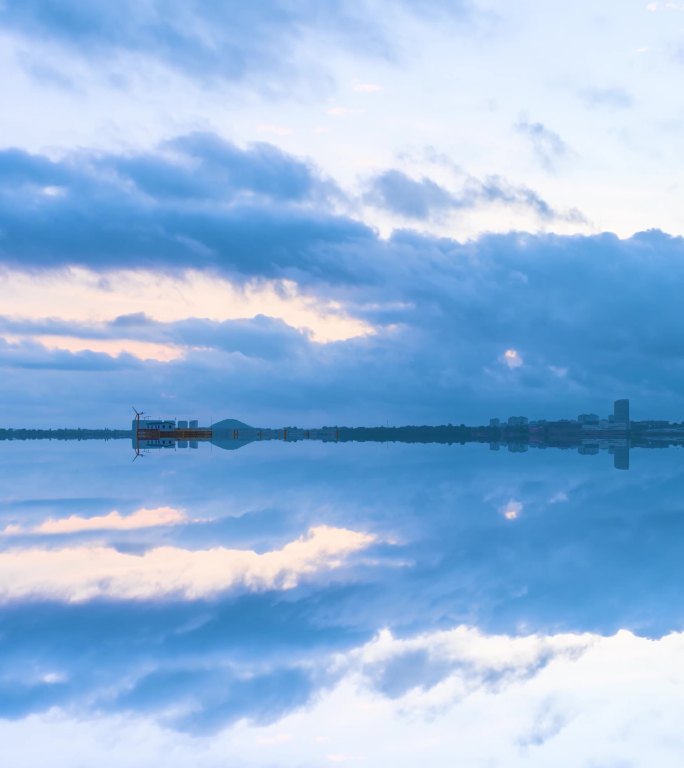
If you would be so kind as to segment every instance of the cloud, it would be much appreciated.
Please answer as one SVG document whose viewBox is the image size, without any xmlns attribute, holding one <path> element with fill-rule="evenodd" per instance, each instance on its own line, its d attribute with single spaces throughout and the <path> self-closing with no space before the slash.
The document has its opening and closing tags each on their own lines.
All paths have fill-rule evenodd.
<svg viewBox="0 0 684 768">
<path fill-rule="evenodd" d="M 282 201 L 299 202 L 324 197 L 327 192 L 336 192 L 332 182 L 323 183 L 314 169 L 302 161 L 292 157 L 270 144 L 254 144 L 244 150 L 210 133 L 195 133 L 167 141 L 160 147 L 168 156 L 134 156 L 130 158 L 107 158 L 101 163 L 104 170 L 110 168 L 135 185 L 140 192 L 150 195 L 155 199 L 172 198 L 204 200 L 231 200 L 244 193 Z"/>
<path fill-rule="evenodd" d="M 190 412 L 202 401 L 222 408 L 230 391 L 230 415 L 267 426 L 284 420 L 314 425 L 320 420 L 361 425 L 381 412 L 398 423 L 449 421 L 485 422 L 498 408 L 548 417 L 582 412 L 597 393 L 631 396 L 668 418 L 680 408 L 681 321 L 675 287 L 681 275 L 682 240 L 654 230 L 622 240 L 611 234 L 572 237 L 510 233 L 463 242 L 402 229 L 386 238 L 350 217 L 332 211 L 313 169 L 301 195 L 285 160 L 282 185 L 261 174 L 262 154 L 231 148 L 251 170 L 241 170 L 226 199 L 222 187 L 199 198 L 140 190 L 121 155 L 75 155 L 59 160 L 18 152 L 2 154 L 8 179 L 0 189 L 5 203 L 0 209 L 2 276 L 7 316 L 2 319 L 0 397 L 23 404 L 29 394 L 33 404 L 12 417 L 48 424 L 56 390 L 62 407 L 99 420 L 141 399 L 158 403 L 165 395 Z M 514 205 L 533 209 L 540 218 L 554 215 L 531 191 L 506 185 L 499 179 L 467 180 L 461 192 L 393 170 L 374 180 L 374 201 L 414 216 L 438 216 L 463 206 Z M 184 155 L 168 161 L 190 184 L 196 150 L 202 158 L 206 142 L 173 143 Z M 141 361 L 153 349 L 183 351 L 170 362 Z M 63 187 L 64 194 L 46 197 L 42 188 Z M 518 355 L 497 364 L 505 350 L 517 350 Z M 47 350 L 42 341 L 73 350 Z M 166 158 L 166 148 L 143 156 Z M 93 371 L 87 382 L 73 372 Z M 513 377 L 506 370 L 524 358 Z"/>
<path fill-rule="evenodd" d="M 329 755 L 345 755 L 377 765 L 390 763 L 407 768 L 423 758 L 438 766 L 453 761 L 482 765 L 499 763 L 519 768 L 531 765 L 629 765 L 642 758 L 675 765 L 682 746 L 676 717 L 681 701 L 681 675 L 675 662 L 682 650 L 682 634 L 672 634 L 655 643 L 622 631 L 610 636 L 553 634 L 548 636 L 487 635 L 465 627 L 399 639 L 388 633 L 333 659 L 321 659 L 314 669 L 286 665 L 241 676 L 229 667 L 152 670 L 134 680 L 128 696 L 122 692 L 113 705 L 101 706 L 95 719 L 73 709 L 49 712 L 0 725 L 5 751 L 13 765 L 35 765 L 45 753 L 40 745 L 51 744 L 58 768 L 71 766 L 77 758 L 113 767 L 129 761 L 131 734 L 135 735 L 136 757 L 149 763 L 161 759 L 173 768 L 189 764 L 211 768 L 227 758 L 235 764 L 300 766 L 322 764 Z M 429 664 L 427 676 L 406 680 L 403 689 L 383 689 L 392 667 L 410 672 L 411 654 Z M 30 692 L 18 685 L 8 698 L 15 702 L 22 695 L 49 706 L 48 685 Z M 332 660 L 342 665 L 343 673 L 322 687 L 314 675 Z M 214 734 L 198 743 L 197 735 Z M 442 665 L 442 671 L 434 674 L 434 665 Z"/>
<path fill-rule="evenodd" d="M 244 320 L 266 315 L 285 322 L 291 327 L 311 334 L 313 339 L 320 342 L 333 341 L 366 334 L 373 331 L 368 324 L 347 315 L 340 305 L 303 292 L 292 280 L 255 280 L 242 285 L 219 275 L 191 269 L 175 275 L 160 274 L 151 270 L 91 270 L 69 268 L 28 272 L 16 269 L 0 270 L 0 288 L 6 298 L 3 304 L 4 316 L 0 316 L 0 332 L 8 336 L 76 336 L 80 338 L 119 340 L 130 338 L 152 342 L 160 340 L 164 323 L 200 317 L 210 321 Z M 178 348 L 168 344 L 170 354 L 166 359 L 180 356 Z M 146 311 L 134 311 L 142 306 Z"/>
<path fill-rule="evenodd" d="M 20 5 L 4 4 L 0 9 L 0 23 L 35 46 L 55 46 L 75 57 L 109 63 L 145 61 L 147 65 L 157 63 L 190 77 L 223 81 L 250 81 L 262 88 L 281 89 L 296 76 L 303 76 L 310 64 L 308 43 L 312 39 L 322 39 L 343 49 L 372 58 L 385 57 L 395 48 L 391 32 L 392 20 L 400 14 L 462 19 L 468 16 L 468 4 L 464 2 L 446 3 L 436 0 L 421 3 L 420 9 L 403 0 L 389 10 L 374 0 L 365 0 L 352 6 L 346 3 L 331 2 L 322 7 L 313 0 L 299 0 L 296 4 L 285 0 L 265 0 L 255 7 L 239 3 L 205 3 L 194 0 L 184 3 L 173 0 L 163 3 L 124 1 L 115 10 L 103 0 L 84 3 L 79 0 L 28 0 Z"/>
<path fill-rule="evenodd" d="M 668 1 L 659 3 L 657 2 L 650 2 L 646 5 L 646 9 L 651 12 L 657 11 L 661 9 L 669 11 L 677 11 L 684 10 L 684 3 L 680 2 L 676 0 L 670 0 Z"/>
<path fill-rule="evenodd" d="M 520 120 L 515 127 L 520 134 L 528 139 L 538 160 L 543 167 L 550 171 L 555 170 L 559 161 L 567 157 L 570 153 L 570 149 L 564 140 L 555 132 L 540 122 L 532 123 L 526 120 Z"/>
<path fill-rule="evenodd" d="M 135 600 L 177 596 L 187 599 L 208 597 L 235 587 L 258 590 L 269 589 L 291 589 L 305 576 L 340 566 L 348 555 L 369 545 L 374 539 L 373 535 L 323 526 L 311 528 L 307 536 L 287 544 L 280 550 L 258 554 L 252 551 L 231 550 L 221 547 L 200 551 L 192 551 L 171 547 L 155 548 L 138 555 L 126 554 L 105 546 L 83 546 L 60 549 L 17 549 L 0 553 L 0 597 L 3 601 L 31 598 L 63 600 L 73 602 L 103 598 L 123 600 Z"/>
<path fill-rule="evenodd" d="M 368 82 L 356 82 L 353 87 L 353 90 L 360 93 L 374 93 L 378 92 L 382 90 L 381 86 L 377 84 Z"/>
<path fill-rule="evenodd" d="M 542 220 L 582 221 L 582 217 L 577 211 L 557 212 L 534 191 L 524 186 L 516 186 L 497 176 L 489 176 L 482 179 L 467 177 L 460 191 L 453 193 L 426 176 L 417 181 L 399 170 L 389 170 L 372 177 L 365 199 L 367 203 L 387 210 L 404 218 L 425 221 L 450 213 L 487 206 L 493 204 L 501 204 L 530 210 Z"/>
<path fill-rule="evenodd" d="M 195 734 L 215 733 L 243 718 L 263 726 L 308 713 L 325 699 L 338 712 L 342 687 L 400 718 L 430 722 L 479 703 L 514 702 L 521 691 L 534 692 L 544 680 L 561 689 L 598 646 L 612 660 L 622 645 L 614 632 L 626 626 L 652 640 L 631 636 L 632 649 L 612 671 L 643 669 L 641 651 L 667 668 L 683 640 L 672 633 L 681 612 L 681 465 L 676 451 L 637 452 L 632 473 L 613 473 L 609 456 L 580 457 L 565 451 L 538 451 L 523 455 L 490 454 L 486 446 L 393 446 L 353 445 L 261 444 L 252 452 L 219 457 L 168 455 L 135 467 L 139 480 L 131 484 L 129 444 L 34 444 L 5 451 L 0 471 L 4 497 L 2 513 L 16 515 L 13 498 L 49 492 L 46 504 L 20 508 L 24 528 L 41 525 L 47 507 L 53 520 L 74 515 L 70 497 L 106 488 L 121 495 L 114 508 L 137 509 L 120 501 L 144 495 L 173 499 L 209 524 L 113 532 L 103 560 L 107 566 L 110 550 L 139 557 L 166 542 L 173 551 L 202 555 L 230 543 L 232 552 L 278 553 L 304 529 L 322 524 L 351 531 L 381 530 L 396 542 L 389 546 L 378 540 L 344 557 L 342 575 L 331 579 L 325 564 L 286 592 L 234 585 L 232 589 L 187 600 L 183 595 L 154 594 L 144 599 L 97 599 L 68 602 L 62 597 L 32 595 L 4 603 L 0 649 L 7 670 L 0 684 L 0 718 L 23 718 L 52 710 L 52 717 L 121 716 Z M 523 711 L 510 739 L 531 748 L 553 742 L 554 726 L 568 711 L 541 695 Z M 524 514 L 509 523 L 498 512 L 512 499 L 524 505 Z M 566 491 L 567 502 L 548 506 L 560 487 Z M 51 539 L 40 543 L 62 553 L 65 542 Z M 65 450 L 78 473 L 62 472 Z M 103 500 L 95 507 L 108 514 L 113 501 Z M 99 547 L 89 548 L 97 575 Z M 661 494 L 657 510 L 651 502 L 655 485 Z M 180 558 L 172 578 L 179 580 L 184 564 Z M 61 572 L 55 560 L 49 578 Z M 231 479 L 229 496 L 225 494 L 227 472 Z"/>
<path fill-rule="evenodd" d="M 0 166 L 3 176 L 3 192 L 7 193 L 9 184 L 13 184 L 26 194 L 45 194 L 46 189 L 60 189 L 64 195 L 96 194 L 102 203 L 113 195 L 142 204 L 153 199 L 159 203 L 166 201 L 233 203 L 245 196 L 287 203 L 324 202 L 327 196 L 339 193 L 333 183 L 322 179 L 318 171 L 305 161 L 292 157 L 271 144 L 257 143 L 241 148 L 210 133 L 196 132 L 165 141 L 154 152 L 125 155 L 88 153 L 75 153 L 60 160 L 54 160 L 15 149 L 0 150 Z"/>
<path fill-rule="evenodd" d="M 596 108 L 604 107 L 615 109 L 625 109 L 634 106 L 634 100 L 630 93 L 624 89 L 619 87 L 594 87 L 583 90 L 581 94 L 583 100 L 589 107 Z"/>
<path fill-rule="evenodd" d="M 367 198 L 369 202 L 386 208 L 397 214 L 410 218 L 426 220 L 434 213 L 448 210 L 457 206 L 455 199 L 448 191 L 427 177 L 417 181 L 398 170 L 389 170 L 374 177 L 371 182 L 369 194 Z"/>
<path fill-rule="evenodd" d="M 293 274 L 308 272 L 307 262 L 323 257 L 332 272 L 347 271 L 330 253 L 342 244 L 374 240 L 373 231 L 358 222 L 333 214 L 326 202 L 336 189 L 301 161 L 293 160 L 273 148 L 255 147 L 241 151 L 213 137 L 193 134 L 168 143 L 167 150 L 131 157 L 116 155 L 76 155 L 56 161 L 15 150 L 0 151 L 0 200 L 3 204 L 0 222 L 4 237 L 0 245 L 1 258 L 18 266 L 39 265 L 127 266 L 142 269 L 155 266 L 171 270 L 180 266 L 204 269 L 229 270 L 261 277 L 283 275 L 289 263 Z M 58 187 L 62 194 L 46 195 L 44 189 Z"/>
<path fill-rule="evenodd" d="M 271 337 L 268 354 L 281 355 L 304 335 L 322 344 L 374 332 L 369 323 L 348 316 L 339 304 L 302 294 L 291 281 L 263 281 L 241 286 L 223 278 L 189 270 L 183 275 L 157 275 L 149 271 L 122 270 L 96 273 L 89 269 L 45 270 L 40 275 L 11 270 L 0 273 L 0 287 L 7 299 L 3 308 L 10 316 L 0 316 L 0 338 L 16 348 L 28 342 L 49 349 L 73 352 L 91 351 L 115 357 L 125 354 L 144 360 L 168 362 L 184 357 L 190 350 L 221 340 L 220 347 L 231 344 L 246 354 L 259 354 L 259 347 L 248 344 Z M 145 312 L 178 322 L 159 322 Z M 147 311 L 122 313 L 143 305 Z M 222 323 L 211 318 L 237 318 Z M 191 318 L 199 315 L 207 318 L 197 322 Z M 169 295 L 175 295 L 179 300 L 169 302 Z"/>
<path fill-rule="evenodd" d="M 506 349 L 502 356 L 502 361 L 509 369 L 513 370 L 524 365 L 524 361 L 519 352 L 515 349 Z"/>
<path fill-rule="evenodd" d="M 153 527 L 179 525 L 189 522 L 188 518 L 183 511 L 172 507 L 160 507 L 152 509 L 141 508 L 128 515 L 122 515 L 116 510 L 104 515 L 89 517 L 74 515 L 64 518 L 52 518 L 28 529 L 16 524 L 8 525 L 0 535 L 18 535 L 22 534 L 43 535 L 55 535 L 68 534 L 89 531 L 119 531 L 134 530 Z"/>
<path fill-rule="evenodd" d="M 523 509 L 523 505 L 521 502 L 514 500 L 509 500 L 500 510 L 500 512 L 506 520 L 512 521 L 518 519 Z"/>
<path fill-rule="evenodd" d="M 170 709 L 169 704 L 173 701 L 173 710 L 163 718 L 167 726 L 197 736 L 216 733 L 238 720 L 246 720 L 263 726 L 273 722 L 306 704 L 317 691 L 310 671 L 303 668 L 285 667 L 264 672 L 244 675 L 230 669 L 214 670 L 158 670 L 143 677 L 114 703 L 114 708 L 129 709 L 139 712 L 151 712 L 156 715 Z"/>
<path fill-rule="evenodd" d="M 51 350 L 67 351 L 72 353 L 87 352 L 101 353 L 111 357 L 117 358 L 122 355 L 129 355 L 144 361 L 170 362 L 183 356 L 185 350 L 174 345 L 137 341 L 129 339 L 99 339 L 76 337 L 61 335 L 42 335 L 31 337 L 31 341 Z"/>
<path fill-rule="evenodd" d="M 349 653 L 348 658 L 353 667 L 360 663 L 368 685 L 393 698 L 411 695 L 414 707 L 422 697 L 424 705 L 430 706 L 428 699 L 452 700 L 471 695 L 480 688 L 496 694 L 511 686 L 536 676 L 550 664 L 560 659 L 576 660 L 599 640 L 596 636 L 573 634 L 542 636 L 529 635 L 520 637 L 488 636 L 473 628 L 461 626 L 447 631 L 419 634 L 409 638 L 395 638 L 389 630 L 383 630 L 368 644 Z"/>
<path fill-rule="evenodd" d="M 117 414 L 134 402 L 158 402 L 172 380 L 175 406 L 192 411 L 200 401 L 229 409 L 229 414 L 264 426 L 284 420 L 314 426 L 322 419 L 351 424 L 370 423 L 380 411 L 399 423 L 439 423 L 453 418 L 479 424 L 501 409 L 540 417 L 565 416 L 587 411 L 587 402 L 625 395 L 642 404 L 644 415 L 673 417 L 682 402 L 679 385 L 681 330 L 675 286 L 681 269 L 682 241 L 654 231 L 623 240 L 610 235 L 583 237 L 499 235 L 464 243 L 401 231 L 385 241 L 369 238 L 366 248 L 342 240 L 330 251 L 319 251 L 298 273 L 308 295 L 338 303 L 338 310 L 376 332 L 319 347 L 304 334 L 277 320 L 263 317 L 223 323 L 198 319 L 166 323 L 149 321 L 124 328 L 107 324 L 3 321 L 6 335 L 56 335 L 115 338 L 182 346 L 184 358 L 163 365 L 88 353 L 51 352 L 27 342 L 0 345 L 0 360 L 6 373 L 0 382 L 0 396 L 23 403 L 30 392 L 34 398 L 23 423 L 50 423 L 54 390 L 78 392 L 79 419 L 118 421 Z M 525 361 L 511 378 L 506 367 L 494 364 L 506 350 L 517 350 Z M 57 370 L 107 370 L 107 376 L 80 379 L 59 380 Z M 39 369 L 56 371 L 54 375 L 21 373 Z M 344 270 L 349 279 L 332 280 Z M 65 394 L 60 408 L 72 402 Z M 647 297 L 659 295 L 657 306 Z M 454 401 L 463 404 L 454 415 Z M 650 324 L 638 321 L 646 313 Z"/>
</svg>

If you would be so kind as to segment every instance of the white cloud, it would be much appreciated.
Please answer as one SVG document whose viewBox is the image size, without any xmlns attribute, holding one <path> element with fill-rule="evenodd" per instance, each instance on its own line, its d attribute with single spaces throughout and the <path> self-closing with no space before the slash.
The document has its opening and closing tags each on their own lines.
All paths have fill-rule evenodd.
<svg viewBox="0 0 684 768">
<path fill-rule="evenodd" d="M 342 106 L 334 106 L 327 109 L 326 112 L 329 115 L 335 117 L 340 117 L 363 114 L 364 110 L 357 108 L 350 108 Z"/>
<path fill-rule="evenodd" d="M 591 646 L 598 638 L 590 634 L 577 634 L 571 633 L 548 636 L 536 634 L 517 637 L 505 635 L 488 635 L 474 628 L 463 625 L 448 630 L 422 633 L 409 638 L 395 637 L 389 629 L 382 629 L 372 641 L 351 653 L 347 658 L 363 665 L 385 663 L 411 652 L 424 651 L 436 660 L 466 662 L 482 670 L 536 667 L 540 660 L 559 654 L 569 654 L 574 657 Z"/>
<path fill-rule="evenodd" d="M 514 500 L 509 500 L 505 505 L 500 508 L 500 513 L 508 520 L 514 520 L 518 518 L 523 509 L 523 505 L 521 502 Z"/>
<path fill-rule="evenodd" d="M 181 510 L 166 506 L 151 509 L 142 508 L 128 515 L 122 515 L 115 510 L 107 514 L 88 518 L 75 515 L 59 519 L 51 518 L 31 528 L 25 529 L 16 524 L 9 525 L 2 531 L 2 535 L 37 534 L 64 534 L 98 530 L 134 530 L 162 526 L 171 526 L 188 522 L 188 516 Z"/>
<path fill-rule="evenodd" d="M 195 551 L 172 547 L 159 547 L 140 554 L 128 554 L 103 545 L 76 546 L 57 549 L 30 548 L 15 549 L 0 553 L 0 600 L 7 601 L 31 596 L 75 602 L 104 597 L 114 599 L 151 599 L 170 596 L 192 599 L 203 598 L 234 587 L 240 587 L 252 590 L 271 589 L 289 589 L 295 587 L 303 576 L 341 566 L 348 555 L 369 545 L 375 540 L 373 535 L 340 528 L 318 526 L 310 529 L 307 535 L 288 543 L 281 549 L 263 553 L 219 547 Z"/>
<path fill-rule="evenodd" d="M 86 719 L 55 710 L 13 721 L 0 721 L 4 757 L 13 768 L 32 768 L 47 761 L 56 768 L 69 768 L 78 762 L 113 768 L 123 765 L 146 766 L 160 761 L 168 768 L 216 768 L 227 764 L 291 768 L 323 765 L 329 756 L 353 758 L 353 763 L 411 768 L 417 765 L 524 768 L 575 768 L 579 766 L 619 766 L 680 768 L 684 745 L 680 716 L 684 700 L 684 671 L 679 661 L 684 651 L 684 634 L 674 633 L 654 641 L 623 631 L 607 638 L 588 633 L 526 636 L 488 635 L 462 627 L 401 640 L 385 631 L 368 644 L 336 658 L 342 674 L 337 685 L 318 694 L 311 704 L 267 725 L 238 722 L 208 739 L 177 733 L 138 713 L 132 716 L 114 714 Z M 409 654 L 425 654 L 430 661 L 444 665 L 442 674 L 395 697 L 387 697 L 376 687 L 376 670 Z"/>
<path fill-rule="evenodd" d="M 286 126 L 275 123 L 258 123 L 255 129 L 260 133 L 270 134 L 282 137 L 290 135 L 292 131 Z"/>
<path fill-rule="evenodd" d="M 62 187 L 49 185 L 42 188 L 42 192 L 45 196 L 52 197 L 59 197 L 64 195 L 67 191 Z"/>
<path fill-rule="evenodd" d="M 40 681 L 46 684 L 51 685 L 62 683 L 68 679 L 64 674 L 55 672 L 51 672 L 43 675 Z"/>
<path fill-rule="evenodd" d="M 520 367 L 524 364 L 523 358 L 522 358 L 517 350 L 511 348 L 506 350 L 503 354 L 502 359 L 505 365 L 507 365 L 509 369 L 513 370 Z"/>
<path fill-rule="evenodd" d="M 684 10 L 684 2 L 676 2 L 673 0 L 669 0 L 663 3 L 653 2 L 649 2 L 646 6 L 646 10 L 651 12 L 655 12 L 661 9 L 673 11 L 677 11 Z"/>
<path fill-rule="evenodd" d="M 354 91 L 361 93 L 373 93 L 378 92 L 382 90 L 380 86 L 374 83 L 364 82 L 358 82 L 353 87 Z"/>
</svg>

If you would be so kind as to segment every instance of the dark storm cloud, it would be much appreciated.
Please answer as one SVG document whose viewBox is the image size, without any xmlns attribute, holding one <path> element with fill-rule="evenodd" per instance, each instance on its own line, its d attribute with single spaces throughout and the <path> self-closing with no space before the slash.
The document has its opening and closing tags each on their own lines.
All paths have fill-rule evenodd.
<svg viewBox="0 0 684 768">
<path fill-rule="evenodd" d="M 285 202 L 323 201 L 326 192 L 336 193 L 335 184 L 322 182 L 313 168 L 304 162 L 296 159 L 272 145 L 261 143 L 253 144 L 246 151 L 210 133 L 194 133 L 166 142 L 160 148 L 162 152 L 169 153 L 170 157 L 154 155 L 103 158 L 102 169 L 111 168 L 128 182 L 132 182 L 139 191 L 157 200 L 178 198 L 184 200 L 230 201 L 243 193 Z"/>
<path fill-rule="evenodd" d="M 16 150 L 0 151 L 0 255 L 4 261 L 25 266 L 50 266 L 68 263 L 96 266 L 212 267 L 249 275 L 305 274 L 325 270 L 332 276 L 351 278 L 352 266 L 333 253 L 356 242 L 373 245 L 374 237 L 370 229 L 357 222 L 331 214 L 327 199 L 338 194 L 333 184 L 321 179 L 307 163 L 288 157 L 272 146 L 256 145 L 243 150 L 212 136 L 194 134 L 172 142 L 162 152 L 127 157 L 106 155 L 77 155 L 58 162 Z"/>
<path fill-rule="evenodd" d="M 258 144 L 243 149 L 210 134 L 193 134 L 168 142 L 156 152 L 127 156 L 80 153 L 57 161 L 15 150 L 0 152 L 0 255 L 5 262 L 28 266 L 53 266 L 72 264 L 99 267 L 209 268 L 244 277 L 290 277 L 301 282 L 361 283 L 386 280 L 385 273 L 396 256 L 396 243 L 386 244 L 368 227 L 346 216 L 333 214 L 333 205 L 344 198 L 333 182 L 322 178 L 312 166 L 269 145 Z M 559 213 L 529 188 L 515 186 L 495 176 L 480 180 L 470 178 L 459 193 L 452 193 L 428 179 L 416 181 L 392 169 L 374 179 L 369 200 L 402 215 L 423 219 L 450 209 L 462 209 L 497 203 L 530 209 L 543 220 L 577 218 L 577 212 Z M 413 248 L 410 261 L 422 260 L 419 250 L 433 250 L 429 239 Z"/>
<path fill-rule="evenodd" d="M 437 15 L 460 19 L 468 14 L 468 3 L 460 1 L 428 0 L 418 4 L 402 0 L 389 7 L 373 0 L 364 0 L 352 4 L 335 0 L 323 3 L 312 0 L 266 0 L 253 4 L 237 0 L 201 2 L 197 0 L 125 0 L 114 5 L 103 0 L 27 0 L 21 3 L 4 3 L 0 8 L 0 24 L 34 42 L 55 44 L 88 60 L 106 58 L 109 62 L 126 55 L 152 59 L 192 77 L 237 80 L 259 77 L 261 88 L 276 88 L 297 69 L 298 59 L 308 35 L 312 34 L 368 56 L 387 56 L 395 48 L 386 19 L 399 12 L 433 18 Z"/>
<path fill-rule="evenodd" d="M 242 196 L 285 203 L 317 203 L 324 206 L 327 196 L 340 194 L 332 181 L 323 181 L 315 168 L 306 162 L 285 153 L 273 145 L 257 143 L 243 149 L 210 133 L 192 133 L 165 142 L 154 152 L 125 155 L 86 153 L 74 153 L 58 162 L 17 149 L 0 150 L 0 173 L 3 194 L 8 194 L 13 186 L 25 194 L 43 192 L 45 187 L 54 187 L 53 195 L 60 193 L 75 196 L 92 193 L 102 202 L 119 197 L 122 203 L 127 198 L 141 205 L 148 200 L 162 203 L 175 200 L 187 204 L 207 202 L 229 204 Z"/>
<path fill-rule="evenodd" d="M 0 253 L 5 265 L 31 269 L 81 264 L 95 270 L 146 267 L 173 273 L 194 267 L 241 282 L 271 278 L 289 278 L 314 299 L 339 302 L 345 312 L 367 323 L 376 334 L 321 346 L 281 321 L 264 317 L 221 323 L 196 318 L 161 324 L 143 314 L 124 316 L 107 325 L 3 319 L 6 336 L 52 334 L 174 343 L 189 349 L 186 357 L 169 364 L 141 362 L 128 357 L 47 352 L 37 345 L 0 343 L 0 361 L 6 373 L 0 380 L 0 395 L 23 403 L 25 391 L 42 394 L 29 423 L 39 419 L 56 381 L 48 372 L 34 378 L 28 390 L 20 369 L 92 370 L 84 403 L 109 402 L 108 408 L 172 395 L 185 409 L 200 401 L 222 407 L 229 391 L 232 415 L 263 425 L 283 419 L 314 425 L 321 419 L 360 425 L 375 417 L 401 422 L 478 421 L 505 407 L 538 416 L 564 416 L 583 411 L 599 392 L 608 398 L 627 395 L 672 418 L 683 404 L 680 383 L 684 370 L 684 332 L 676 287 L 684 280 L 684 241 L 652 230 L 621 241 L 617 236 L 489 235 L 464 243 L 401 229 L 385 240 L 364 224 L 331 211 L 336 190 L 305 162 L 261 145 L 241 149 L 211 136 L 194 134 L 168 143 L 159 151 L 131 156 L 79 154 L 57 161 L 16 151 L 0 152 Z M 395 171 L 384 176 L 386 196 L 398 192 L 397 208 L 421 217 L 454 203 L 450 193 L 431 182 L 416 182 Z M 491 178 L 477 184 L 473 198 L 529 205 L 543 216 L 548 207 L 532 193 Z M 512 370 L 502 356 L 514 348 L 522 364 Z"/>
</svg>

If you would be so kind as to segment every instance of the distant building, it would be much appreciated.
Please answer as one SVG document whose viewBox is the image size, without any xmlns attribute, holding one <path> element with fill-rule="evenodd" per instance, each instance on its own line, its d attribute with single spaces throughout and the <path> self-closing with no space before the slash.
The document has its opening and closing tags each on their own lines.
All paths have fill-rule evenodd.
<svg viewBox="0 0 684 768">
<path fill-rule="evenodd" d="M 614 459 L 614 468 L 621 470 L 629 470 L 630 466 L 630 450 L 628 445 L 624 446 L 611 447 L 610 451 L 613 455 Z"/>
<path fill-rule="evenodd" d="M 580 414 L 577 418 L 577 420 L 580 424 L 595 425 L 599 425 L 599 416 L 596 414 Z"/>
<path fill-rule="evenodd" d="M 177 429 L 175 420 L 132 419 L 132 428 L 135 432 L 136 429 L 145 430 L 157 430 L 164 431 Z"/>
<path fill-rule="evenodd" d="M 176 420 L 154 419 L 143 419 L 141 418 L 132 420 L 132 426 L 133 434 L 132 441 L 133 447 L 136 451 L 141 450 L 169 448 L 173 448 L 177 445 L 175 438 L 171 436 L 176 427 Z"/>
<path fill-rule="evenodd" d="M 629 425 L 630 421 L 630 414 L 629 399 L 621 399 L 614 402 L 613 422 L 617 423 Z"/>
<path fill-rule="evenodd" d="M 638 428 L 644 430 L 648 430 L 669 429 L 672 425 L 666 420 L 648 420 L 637 422 Z"/>
<path fill-rule="evenodd" d="M 514 427 L 527 426 L 528 422 L 528 418 L 523 416 L 512 416 L 508 418 L 508 426 Z"/>
<path fill-rule="evenodd" d="M 598 442 L 594 444 L 583 444 L 578 447 L 578 453 L 582 455 L 597 455 L 599 452 L 599 447 Z"/>
<path fill-rule="evenodd" d="M 500 423 L 501 423 L 499 418 L 491 418 L 489 422 L 489 426 L 493 428 L 497 428 L 500 427 Z"/>
</svg>

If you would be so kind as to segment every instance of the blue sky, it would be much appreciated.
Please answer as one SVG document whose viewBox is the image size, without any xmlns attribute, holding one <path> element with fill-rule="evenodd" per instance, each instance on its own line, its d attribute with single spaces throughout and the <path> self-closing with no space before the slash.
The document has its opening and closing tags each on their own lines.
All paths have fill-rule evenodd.
<svg viewBox="0 0 684 768">
<path fill-rule="evenodd" d="M 7 425 L 122 424 L 131 401 L 165 416 L 237 417 L 254 424 L 477 422 L 493 414 L 572 415 L 579 410 L 606 411 L 609 400 L 630 396 L 636 415 L 679 417 L 681 409 L 681 316 L 677 291 L 682 263 L 680 112 L 677 92 L 684 63 L 681 44 L 684 8 L 679 2 L 605 2 L 550 6 L 537 2 L 319 3 L 269 0 L 249 9 L 240 3 L 136 2 L 114 11 L 109 3 L 35 1 L 0 5 L 0 57 L 7 108 L 0 118 L 0 283 L 3 294 L 0 322 L 0 398 L 11 405 Z"/>
</svg>

